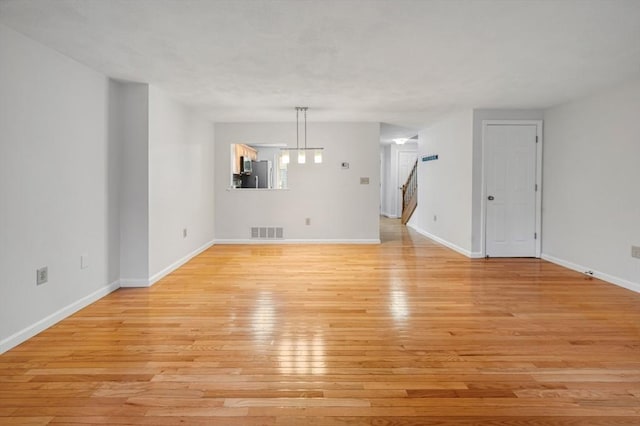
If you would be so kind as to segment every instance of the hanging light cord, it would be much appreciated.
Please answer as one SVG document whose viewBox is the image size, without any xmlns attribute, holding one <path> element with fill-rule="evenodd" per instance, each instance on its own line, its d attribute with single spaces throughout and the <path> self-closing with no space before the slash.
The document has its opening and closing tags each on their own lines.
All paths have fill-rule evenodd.
<svg viewBox="0 0 640 426">
<path fill-rule="evenodd" d="M 308 148 L 307 143 L 307 113 L 308 107 L 296 106 L 296 146 L 295 151 L 299 153 L 300 151 L 313 150 L 322 150 L 325 148 Z M 300 118 L 299 116 L 301 111 L 303 112 L 304 126 L 304 139 L 302 149 L 300 146 Z M 293 148 L 281 148 L 281 150 L 289 152 L 294 150 Z"/>
<path fill-rule="evenodd" d="M 300 149 L 299 148 L 299 113 L 300 107 L 296 107 L 296 150 Z"/>
<path fill-rule="evenodd" d="M 300 150 L 299 143 L 299 112 L 303 110 L 304 118 L 304 144 L 302 149 L 305 150 L 307 149 L 307 111 L 308 107 L 301 107 L 297 106 L 296 109 L 296 150 Z"/>
</svg>

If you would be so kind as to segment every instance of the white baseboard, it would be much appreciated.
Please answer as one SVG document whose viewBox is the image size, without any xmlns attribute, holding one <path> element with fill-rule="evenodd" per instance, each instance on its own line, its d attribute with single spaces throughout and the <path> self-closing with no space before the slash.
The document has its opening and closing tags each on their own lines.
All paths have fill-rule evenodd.
<svg viewBox="0 0 640 426">
<path fill-rule="evenodd" d="M 434 235 L 428 232 L 423 230 L 412 224 L 407 224 L 407 226 L 424 236 L 461 254 L 467 257 L 472 258 L 478 258 L 482 257 L 480 253 L 470 251 L 456 245 L 448 241 Z"/>
<path fill-rule="evenodd" d="M 383 212 L 382 211 L 381 215 L 387 218 L 394 219 L 398 219 L 401 217 L 396 215 Z"/>
<path fill-rule="evenodd" d="M 640 293 L 640 284 L 636 283 L 617 277 L 595 270 L 589 267 L 580 265 L 542 253 L 541 257 L 542 259 L 566 268 L 582 273 L 586 271 L 592 271 L 593 275 L 592 276 L 599 279 L 635 292 Z"/>
<path fill-rule="evenodd" d="M 214 244 L 221 245 L 240 245 L 244 244 L 253 245 L 276 244 L 380 244 L 380 239 L 272 239 L 274 240 L 266 239 L 217 239 Z"/>
<path fill-rule="evenodd" d="M 148 279 L 139 279 L 121 278 L 120 283 L 121 287 L 129 288 L 150 287 L 158 281 L 177 269 L 199 254 L 206 250 L 214 244 L 214 241 L 210 241 L 196 249 L 152 276 Z"/>
<path fill-rule="evenodd" d="M 149 280 L 147 279 L 138 279 L 126 278 L 122 278 L 120 281 L 120 287 L 125 288 L 150 287 Z"/>
<path fill-rule="evenodd" d="M 27 327 L 0 341 L 0 354 L 1 354 L 15 347 L 57 323 L 114 291 L 121 287 L 118 280 L 104 286 L 90 294 L 74 302 L 46 317 Z"/>
</svg>

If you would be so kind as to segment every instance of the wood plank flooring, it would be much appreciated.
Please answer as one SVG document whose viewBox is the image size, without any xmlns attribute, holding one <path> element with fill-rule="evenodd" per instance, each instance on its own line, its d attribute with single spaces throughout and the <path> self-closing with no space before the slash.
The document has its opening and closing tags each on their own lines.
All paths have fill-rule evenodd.
<svg viewBox="0 0 640 426">
<path fill-rule="evenodd" d="M 99 424 L 122 425 L 640 425 L 640 295 L 536 259 L 468 259 L 401 227 L 397 220 L 382 220 L 382 245 L 324 245 L 214 246 L 150 289 L 121 289 L 0 357 L 0 424 L 61 425 Z"/>
</svg>

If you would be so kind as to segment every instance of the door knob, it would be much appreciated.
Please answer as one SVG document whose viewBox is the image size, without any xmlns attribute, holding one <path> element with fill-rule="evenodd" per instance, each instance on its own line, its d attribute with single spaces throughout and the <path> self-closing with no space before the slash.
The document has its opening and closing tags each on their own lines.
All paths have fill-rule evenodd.
<svg viewBox="0 0 640 426">
<path fill-rule="evenodd" d="M 490 196 L 492 195 L 488 196 L 488 200 L 493 201 L 494 200 L 494 196 Z"/>
</svg>

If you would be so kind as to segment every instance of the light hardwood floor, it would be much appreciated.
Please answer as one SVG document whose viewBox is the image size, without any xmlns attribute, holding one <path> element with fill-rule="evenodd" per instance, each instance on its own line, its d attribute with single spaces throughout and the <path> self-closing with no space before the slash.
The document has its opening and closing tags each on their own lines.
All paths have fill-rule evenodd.
<svg viewBox="0 0 640 426">
<path fill-rule="evenodd" d="M 215 246 L 149 289 L 121 289 L 0 357 L 0 424 L 265 425 L 640 425 L 640 295 L 536 259 L 470 260 L 401 227 L 396 220 L 382 220 L 382 245 Z"/>
</svg>

